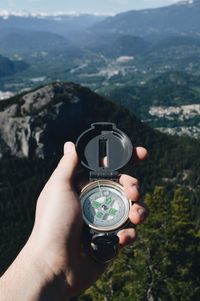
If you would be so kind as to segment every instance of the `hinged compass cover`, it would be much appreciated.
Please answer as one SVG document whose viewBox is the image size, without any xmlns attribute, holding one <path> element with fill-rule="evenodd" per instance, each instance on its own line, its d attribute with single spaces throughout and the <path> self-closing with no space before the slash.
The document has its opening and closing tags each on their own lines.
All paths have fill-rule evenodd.
<svg viewBox="0 0 200 301">
<path fill-rule="evenodd" d="M 89 169 L 96 172 L 110 173 L 119 169 L 126 165 L 129 161 L 132 155 L 132 149 L 133 149 L 131 141 L 125 133 L 118 129 L 114 123 L 99 122 L 91 124 L 91 127 L 80 135 L 76 143 L 78 154 L 82 164 Z"/>
</svg>

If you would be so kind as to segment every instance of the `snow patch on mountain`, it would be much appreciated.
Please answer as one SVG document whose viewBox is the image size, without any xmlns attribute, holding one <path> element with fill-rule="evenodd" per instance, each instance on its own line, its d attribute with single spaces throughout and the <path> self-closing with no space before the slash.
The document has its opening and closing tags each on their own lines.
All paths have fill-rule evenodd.
<svg viewBox="0 0 200 301">
<path fill-rule="evenodd" d="M 18 17 L 31 18 L 29 17 L 36 18 L 54 18 L 57 20 L 59 20 L 59 18 L 66 17 L 79 17 L 85 15 L 91 15 L 99 17 L 103 16 L 107 17 L 108 16 L 113 16 L 115 15 L 111 13 L 109 14 L 95 13 L 81 12 L 81 13 L 73 11 L 69 11 L 67 12 L 63 11 L 52 13 L 48 13 L 42 12 L 38 13 L 30 12 L 24 10 L 20 11 L 13 11 L 13 12 L 6 10 L 0 10 L 0 17 L 1 17 L 6 20 L 7 19 L 11 17 Z"/>
<path fill-rule="evenodd" d="M 195 4 L 200 1 L 198 0 L 183 0 L 178 2 L 177 1 L 177 5 L 189 5 L 190 6 Z"/>
</svg>

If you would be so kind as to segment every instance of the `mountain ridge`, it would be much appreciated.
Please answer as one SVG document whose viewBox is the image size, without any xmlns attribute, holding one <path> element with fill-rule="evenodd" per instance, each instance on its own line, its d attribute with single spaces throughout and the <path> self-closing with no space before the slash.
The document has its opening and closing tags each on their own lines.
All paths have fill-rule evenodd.
<svg viewBox="0 0 200 301">
<path fill-rule="evenodd" d="M 38 14 L 40 15 L 29 13 L 22 14 L 12 13 L 3 13 L 0 17 L 0 29 L 7 29 L 12 28 L 25 30 L 44 31 L 49 32 L 60 35 L 65 37 L 69 37 L 69 36 L 73 38 L 73 35 L 78 32 L 83 32 L 88 27 L 92 26 L 97 23 L 105 19 L 107 17 L 105 16 L 86 14 L 77 14 L 73 15 L 59 14 L 52 15 Z"/>
<path fill-rule="evenodd" d="M 199 175 L 200 161 L 199 155 L 200 151 L 200 142 L 190 138 L 173 137 L 159 132 L 151 128 L 139 120 L 125 108 L 93 92 L 89 89 L 73 83 L 61 82 L 57 82 L 39 88 L 0 102 L 0 159 L 2 179 L 12 177 L 11 168 L 15 165 L 31 175 L 30 166 L 34 166 L 35 176 L 38 178 L 39 169 L 46 170 L 55 166 L 63 153 L 63 146 L 66 141 L 71 141 L 75 142 L 81 133 L 90 127 L 93 122 L 110 122 L 114 123 L 129 136 L 134 146 L 142 146 L 148 149 L 150 156 L 150 160 L 146 163 L 139 166 L 130 164 L 119 172 L 125 172 L 142 180 L 142 185 L 148 191 L 152 191 L 155 185 L 164 185 L 169 187 L 176 185 L 187 188 L 193 192 L 200 188 L 200 179 Z M 14 178 L 15 184 L 18 188 L 18 183 Z M 21 181 L 25 181 L 22 176 Z M 183 176 L 187 173 L 187 177 Z"/>
<path fill-rule="evenodd" d="M 171 215 L 170 204 L 174 204 L 174 191 L 182 188 L 187 198 L 187 208 L 182 197 L 177 204 L 177 215 L 181 212 L 187 212 L 189 205 L 194 211 L 189 216 L 187 224 L 184 219 L 178 219 L 173 238 L 176 242 L 178 237 L 176 229 L 183 225 L 179 241 L 186 237 L 185 230 L 191 222 L 199 222 L 199 205 L 200 179 L 199 175 L 200 161 L 199 155 L 200 151 L 200 143 L 191 139 L 182 139 L 170 137 L 153 130 L 142 123 L 125 109 L 89 90 L 73 83 L 65 83 L 57 82 L 0 102 L 0 151 L 2 156 L 0 162 L 0 211 L 1 215 L 0 224 L 1 228 L 0 243 L 1 260 L 0 265 L 0 275 L 6 270 L 28 240 L 34 224 L 36 203 L 42 189 L 63 155 L 63 143 L 67 141 L 76 141 L 78 136 L 95 121 L 102 121 L 113 122 L 131 138 L 134 147 L 139 145 L 147 147 L 150 155 L 147 161 L 138 165 L 132 162 L 125 170 L 120 170 L 119 173 L 126 173 L 135 177 L 142 183 L 140 186 L 143 193 L 142 199 L 153 205 L 150 207 L 152 216 L 150 221 L 155 221 L 150 228 L 146 223 L 147 237 L 151 236 L 149 240 L 144 239 L 138 241 L 138 248 L 127 247 L 124 251 L 125 257 L 119 257 L 118 266 L 116 261 L 109 272 L 107 279 L 112 279 L 113 275 L 117 276 L 113 286 L 117 292 L 115 300 L 127 299 L 128 286 L 131 286 L 129 301 L 133 296 L 133 273 L 127 275 L 127 259 L 132 259 L 128 261 L 128 269 L 134 272 L 137 279 L 140 271 L 139 287 L 137 286 L 135 291 L 142 291 L 141 286 L 145 287 L 147 292 L 149 275 L 147 267 L 149 260 L 149 254 L 146 250 L 151 246 L 150 241 L 155 245 L 156 254 L 152 251 L 151 262 L 155 263 L 155 274 L 158 275 L 158 252 L 161 259 L 166 252 L 165 247 L 170 248 L 167 239 L 171 236 L 160 230 L 166 226 L 162 223 L 168 220 Z M 192 251 L 186 259 L 182 260 L 183 276 L 185 280 L 185 268 L 190 258 L 195 267 L 187 272 L 188 278 L 196 284 L 195 291 L 198 283 L 191 277 L 193 270 L 197 271 L 194 254 Z M 109 285 L 107 280 L 105 286 L 98 291 L 99 299 L 95 293 L 83 296 L 82 300 L 103 300 L 106 289 Z M 174 264 L 173 260 L 166 266 L 170 280 L 172 272 L 177 276 L 177 263 L 180 267 L 179 255 Z M 89 176 L 88 170 L 83 172 L 79 166 L 74 181 L 78 179 L 85 183 Z M 196 239 L 191 245 L 191 240 L 184 241 L 185 245 L 184 251 L 189 246 L 196 250 Z M 182 292 L 183 282 L 178 282 L 177 294 L 174 300 L 180 297 L 180 287 Z M 158 250 L 157 246 L 163 239 L 167 243 Z M 137 300 L 142 300 L 147 295 L 142 292 Z M 163 272 L 163 265 L 160 265 L 158 278 Z M 140 262 L 139 254 L 148 258 Z M 162 190 L 163 194 L 155 194 L 155 189 Z M 183 249 L 181 244 L 179 253 L 183 258 Z M 177 283 L 173 279 L 170 288 Z M 153 203 L 148 202 L 152 195 Z M 176 280 L 181 281 L 179 273 Z M 165 299 L 170 300 L 172 293 Z M 160 282 L 154 288 L 160 287 Z M 195 234 L 199 234 L 195 227 Z M 140 238 L 143 236 L 140 229 Z M 164 201 L 167 206 L 162 206 Z M 123 282 L 118 281 L 123 277 Z M 93 292 L 98 292 L 95 287 Z M 162 187 L 154 187 L 161 184 Z M 170 225 L 175 226 L 174 221 Z M 157 214 L 153 213 L 153 208 Z"/>
<path fill-rule="evenodd" d="M 18 72 L 20 72 L 28 68 L 28 64 L 25 62 L 21 60 L 19 61 L 10 60 L 10 59 L 0 54 L 0 78 L 13 75 Z"/>
<path fill-rule="evenodd" d="M 139 121 L 134 115 L 129 113 L 125 108 L 93 92 L 89 89 L 73 83 L 61 82 L 50 84 L 0 102 L 0 136 L 3 143 L 2 149 L 6 149 L 6 154 L 1 153 L 1 158 L 7 157 L 9 151 L 10 155 L 22 158 L 26 157 L 31 159 L 35 157 L 42 158 L 47 158 L 61 155 L 63 143 L 67 140 L 76 141 L 81 132 L 89 127 L 92 122 L 105 121 L 117 123 L 117 126 L 126 132 L 130 137 L 134 145 L 142 145 L 147 147 L 152 153 L 153 164 L 156 164 L 157 156 L 161 156 L 165 149 L 165 157 L 168 155 L 171 161 L 181 152 L 177 149 L 185 149 L 186 159 L 179 160 L 169 168 L 168 173 L 173 175 L 173 169 L 185 169 L 187 165 L 187 154 L 191 152 L 191 154 L 200 151 L 200 142 L 187 138 L 172 137 L 158 132 Z M 197 170 L 196 167 L 199 163 L 190 163 L 194 172 Z M 161 176 L 159 170 L 163 166 L 157 166 L 158 178 Z M 192 151 L 192 146 L 195 146 L 194 151 Z M 186 144 L 186 141 L 191 141 Z"/>
<path fill-rule="evenodd" d="M 188 2 L 184 3 L 178 3 L 163 7 L 157 8 L 138 10 L 133 10 L 126 12 L 121 13 L 113 17 L 109 17 L 104 21 L 96 25 L 92 28 L 97 32 L 103 31 L 107 28 L 109 32 L 116 32 L 136 35 L 143 36 L 155 34 L 168 33 L 196 33 L 200 31 L 200 21 L 199 17 L 200 9 L 200 1 L 198 0 L 192 3 Z"/>
</svg>

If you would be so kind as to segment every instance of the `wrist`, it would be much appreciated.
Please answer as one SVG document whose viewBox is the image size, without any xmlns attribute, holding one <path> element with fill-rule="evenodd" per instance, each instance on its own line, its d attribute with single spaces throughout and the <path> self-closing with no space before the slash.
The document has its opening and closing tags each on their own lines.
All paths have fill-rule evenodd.
<svg viewBox="0 0 200 301">
<path fill-rule="evenodd" d="M 60 261 L 56 260 L 56 256 L 52 255 L 49 251 L 47 255 L 47 248 L 43 249 L 38 248 L 37 245 L 29 240 L 24 248 L 25 250 L 25 258 L 30 257 L 29 260 L 27 258 L 27 262 L 29 262 L 35 277 L 37 280 L 38 284 L 39 298 L 34 300 L 41 301 L 39 300 L 45 301 L 66 300 L 66 298 L 69 298 L 69 288 L 64 270 L 64 264 Z"/>
<path fill-rule="evenodd" d="M 65 275 L 61 270 L 57 269 L 53 269 L 49 266 L 45 260 L 45 254 L 37 249 L 36 250 L 29 240 L 12 264 L 2 277 L 0 281 L 0 295 L 2 296 L 1 300 L 4 301 L 16 300 L 17 301 L 45 301 L 66 300 L 66 297 L 68 297 L 68 288 Z"/>
</svg>

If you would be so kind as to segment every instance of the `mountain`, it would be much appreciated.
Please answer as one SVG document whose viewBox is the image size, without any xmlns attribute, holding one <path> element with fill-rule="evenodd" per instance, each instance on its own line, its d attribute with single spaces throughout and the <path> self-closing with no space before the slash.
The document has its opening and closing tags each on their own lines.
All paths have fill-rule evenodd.
<svg viewBox="0 0 200 301">
<path fill-rule="evenodd" d="M 180 161 L 175 162 L 169 168 L 168 164 L 170 160 L 174 160 L 184 146 L 186 153 L 190 151 L 191 157 L 195 155 L 200 146 L 198 142 L 189 139 L 187 145 L 187 139 L 169 137 L 150 128 L 138 120 L 123 107 L 121 107 L 103 98 L 89 89 L 72 83 L 61 83 L 50 84 L 30 92 L 22 94 L 0 102 L 0 136 L 3 143 L 2 149 L 6 149 L 6 152 L 1 151 L 1 158 L 9 156 L 13 156 L 21 158 L 50 158 L 59 156 L 62 152 L 62 145 L 67 139 L 75 141 L 81 132 L 89 127 L 91 123 L 98 121 L 107 121 L 116 122 L 118 126 L 128 134 L 132 140 L 134 145 L 140 144 L 146 146 L 152 153 L 151 162 L 154 162 L 157 170 L 158 179 L 163 177 L 162 172 L 163 164 L 166 164 L 165 167 L 169 176 L 182 170 L 188 166 L 188 160 L 187 156 Z M 158 158 L 164 151 L 166 160 L 161 166 L 156 164 Z M 191 169 L 195 174 L 197 171 L 196 166 L 199 164 L 198 159 L 195 163 L 191 161 Z"/>
<path fill-rule="evenodd" d="M 88 89 L 72 83 L 56 83 L 45 86 L 34 91 L 16 96 L 10 99 L 4 100 L 0 102 L 0 136 L 3 142 L 3 148 L 9 150 L 5 154 L 2 151 L 1 157 L 7 156 L 8 154 L 22 158 L 45 158 L 62 152 L 62 145 L 66 139 L 70 139 L 74 140 L 80 133 L 80 132 L 88 127 L 90 123 L 102 120 L 102 118 L 107 121 L 111 120 L 118 121 L 119 126 L 123 128 L 126 124 L 125 118 L 126 114 L 126 110 L 108 102 L 98 95 Z M 109 113 L 112 109 L 112 114 Z"/>
<path fill-rule="evenodd" d="M 11 75 L 9 79 L 1 78 L 0 83 L 0 90 L 4 92 L 18 93 L 25 90 L 30 90 L 42 84 L 47 84 L 58 80 L 76 82 L 86 86 L 103 95 L 108 96 L 124 105 L 140 118 L 159 130 L 167 129 L 175 133 L 188 134 L 198 138 L 200 134 L 199 121 L 199 106 L 200 93 L 199 89 L 200 47 L 200 39 L 198 33 L 200 1 L 186 1 L 161 8 L 127 12 L 108 18 L 88 15 L 74 16 L 64 16 L 60 14 L 52 16 L 26 14 L 21 16 L 5 14 L 0 18 L 0 53 L 13 59 L 22 59 L 30 65 L 22 74 Z M 164 115 L 160 117 L 159 109 L 160 111 Z M 166 111 L 170 110 L 169 117 Z"/>
<path fill-rule="evenodd" d="M 91 51 L 95 53 L 103 55 L 107 57 L 113 58 L 123 56 L 131 56 L 139 54 L 141 54 L 147 50 L 151 44 L 140 37 L 128 35 L 114 34 L 110 34 L 106 33 L 106 34 L 99 35 L 91 37 L 87 41 L 85 46 Z"/>
<path fill-rule="evenodd" d="M 183 35 L 169 35 L 171 36 L 166 35 L 163 39 L 159 40 L 159 42 L 155 44 L 155 48 L 159 50 L 160 50 L 167 47 L 167 48 L 174 47 L 193 46 L 200 47 L 200 40 L 199 36 Z"/>
<path fill-rule="evenodd" d="M 183 35 L 179 35 L 165 35 L 156 42 L 154 41 L 144 54 L 144 56 L 140 59 L 144 61 L 144 65 L 147 65 L 152 68 L 155 66 L 163 71 L 163 69 L 169 69 L 176 71 L 176 70 L 189 72 L 194 74 L 198 74 L 199 67 L 200 51 L 200 40 L 199 36 Z"/>
<path fill-rule="evenodd" d="M 56 53 L 69 51 L 74 52 L 76 47 L 70 45 L 68 40 L 63 37 L 56 34 L 51 33 L 42 31 L 37 31 L 21 29 L 7 29 L 5 30 L 1 28 L 0 31 L 0 53 L 5 55 L 6 53 L 10 55 L 17 54 L 28 54 L 30 55 L 36 52 L 45 52 L 49 53 L 53 52 Z M 79 54 L 82 51 L 78 50 Z"/>
<path fill-rule="evenodd" d="M 75 142 L 78 136 L 90 126 L 92 122 L 101 121 L 115 122 L 117 126 L 128 134 L 134 146 L 141 145 L 148 147 L 150 156 L 145 164 L 130 164 L 125 171 L 139 178 L 142 183 L 143 192 L 152 192 L 156 185 L 164 185 L 166 189 L 166 195 L 172 195 L 176 186 L 181 187 L 188 191 L 188 198 L 193 209 L 193 215 L 191 219 L 195 221 L 199 221 L 199 193 L 200 179 L 199 175 L 200 161 L 200 142 L 191 139 L 170 137 L 152 129 L 142 123 L 125 109 L 91 91 L 76 84 L 60 82 L 48 85 L 27 93 L 21 94 L 9 99 L 0 101 L 0 191 L 0 226 L 1 230 L 0 243 L 1 260 L 0 265 L 0 275 L 9 266 L 29 236 L 33 226 L 36 201 L 40 192 L 62 155 L 64 142 L 70 140 Z M 137 256 L 128 256 L 124 257 L 127 270 L 127 258 L 134 258 L 135 265 Z M 121 267 L 114 274 L 124 273 Z M 83 178 L 85 174 L 81 173 L 79 168 L 78 176 Z M 132 276 L 129 282 L 132 287 Z M 132 264 L 130 270 L 135 271 Z M 129 253 L 131 249 L 126 249 Z M 102 296 L 106 292 L 103 290 Z M 164 217 L 168 220 L 165 213 Z M 169 274 L 171 275 L 171 268 Z"/>
<path fill-rule="evenodd" d="M 143 82 L 142 85 L 136 85 L 133 81 L 120 87 L 113 87 L 103 93 L 107 97 L 112 99 L 116 102 L 126 107 L 129 111 L 134 113 L 146 123 L 152 127 L 158 129 L 163 132 L 175 135 L 186 135 L 194 137 L 198 139 L 200 138 L 200 130 L 199 126 L 200 122 L 200 93 L 199 89 L 200 83 L 200 77 L 192 75 L 193 74 L 177 71 L 168 71 Z"/>
<path fill-rule="evenodd" d="M 51 15 L 43 14 L 35 14 L 25 13 L 17 14 L 5 12 L 1 12 L 0 15 L 0 29 L 6 30 L 10 29 L 21 30 L 26 30 L 37 31 L 48 32 L 60 35 L 65 37 L 69 39 L 76 40 L 76 35 L 84 31 L 87 27 L 93 26 L 99 22 L 104 20 L 107 16 L 94 15 L 86 14 L 75 15 L 71 14 L 68 15 L 63 13 Z"/>
<path fill-rule="evenodd" d="M 148 9 L 136 11 L 136 10 L 125 12 L 112 17 L 108 18 L 102 22 L 94 26 L 92 30 L 98 33 L 103 32 L 112 33 L 116 33 L 132 35 L 138 35 L 143 37 L 152 35 L 175 34 L 198 34 L 200 31 L 200 0 L 190 1 L 179 2 L 176 4 L 165 7 L 152 9 Z"/>
<path fill-rule="evenodd" d="M 23 61 L 13 61 L 8 58 L 1 55 L 0 56 L 0 78 L 13 75 L 18 72 L 25 70 L 28 66 L 28 64 Z"/>
<path fill-rule="evenodd" d="M 0 29 L 7 30 L 25 30 L 49 32 L 63 36 L 67 38 L 78 45 L 88 43 L 88 41 L 96 35 L 100 34 L 117 34 L 143 37 L 156 36 L 162 37 L 163 34 L 172 34 L 191 35 L 198 34 L 200 30 L 200 22 L 199 18 L 200 10 L 200 0 L 196 0 L 194 1 L 183 1 L 176 4 L 165 7 L 157 8 L 153 9 L 137 10 L 130 11 L 113 16 L 110 17 L 105 15 L 104 16 L 87 14 L 73 15 L 61 13 L 51 15 L 43 14 L 33 14 L 25 12 L 17 13 L 0 12 Z"/>
</svg>

